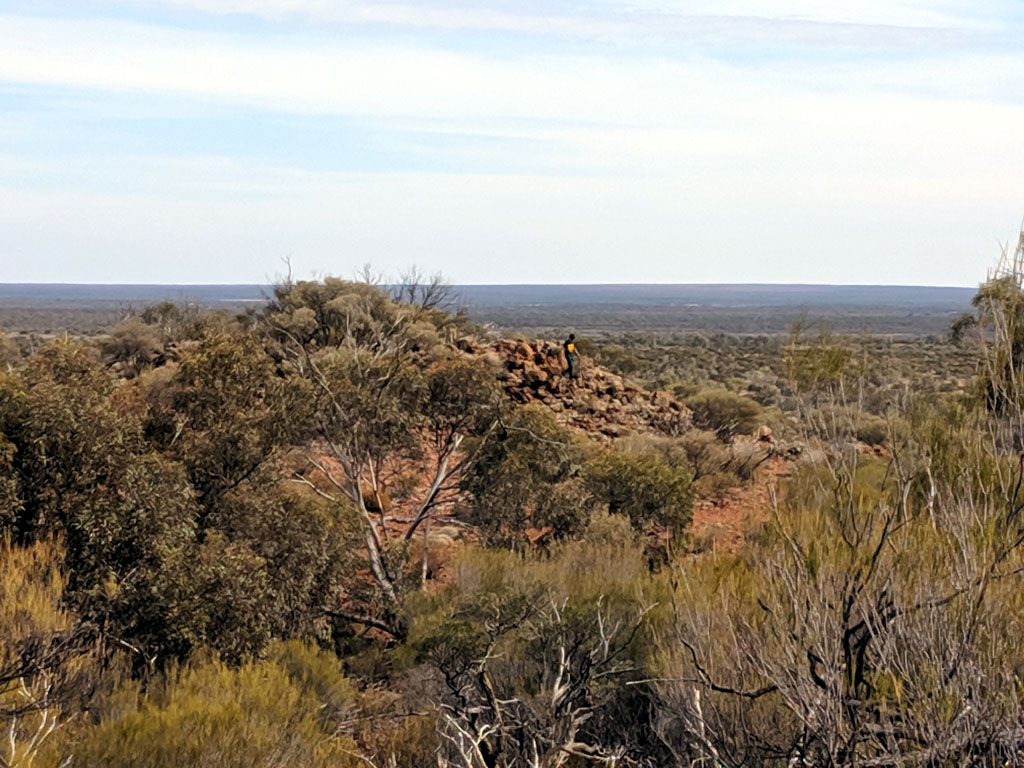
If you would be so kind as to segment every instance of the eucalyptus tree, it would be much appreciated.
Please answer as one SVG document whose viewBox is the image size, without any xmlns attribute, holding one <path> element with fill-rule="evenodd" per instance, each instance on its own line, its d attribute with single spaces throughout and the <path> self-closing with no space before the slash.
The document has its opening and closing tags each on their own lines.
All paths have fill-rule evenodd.
<svg viewBox="0 0 1024 768">
<path fill-rule="evenodd" d="M 374 592 L 360 610 L 338 604 L 336 616 L 378 628 L 396 637 L 405 633 L 400 611 L 403 594 L 413 586 L 406 561 L 407 545 L 419 529 L 452 502 L 459 478 L 471 467 L 501 418 L 504 400 L 488 365 L 463 355 L 453 344 L 463 321 L 437 308 L 438 292 L 407 287 L 398 298 L 376 284 L 328 278 L 320 282 L 288 282 L 279 286 L 259 320 L 283 371 L 296 373 L 307 382 L 312 413 L 311 442 L 304 455 L 310 472 L 296 472 L 294 478 L 341 509 L 355 510 Z M 475 437 L 473 450 L 464 450 L 464 440 Z"/>
</svg>

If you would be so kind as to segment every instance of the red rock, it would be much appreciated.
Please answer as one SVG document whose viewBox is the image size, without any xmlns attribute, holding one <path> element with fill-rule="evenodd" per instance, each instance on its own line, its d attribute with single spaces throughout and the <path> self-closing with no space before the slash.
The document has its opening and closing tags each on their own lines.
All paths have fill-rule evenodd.
<svg viewBox="0 0 1024 768">
<path fill-rule="evenodd" d="M 593 439 L 606 442 L 632 432 L 679 434 L 685 427 L 688 420 L 688 410 L 665 391 L 649 392 L 600 367 L 588 364 L 578 379 L 568 381 L 561 375 L 565 365 L 560 344 L 541 340 L 535 342 L 502 340 L 487 347 L 473 345 L 474 353 L 499 370 L 497 376 L 511 400 L 520 404 L 539 402 L 550 408 L 562 424 L 585 433 Z"/>
</svg>

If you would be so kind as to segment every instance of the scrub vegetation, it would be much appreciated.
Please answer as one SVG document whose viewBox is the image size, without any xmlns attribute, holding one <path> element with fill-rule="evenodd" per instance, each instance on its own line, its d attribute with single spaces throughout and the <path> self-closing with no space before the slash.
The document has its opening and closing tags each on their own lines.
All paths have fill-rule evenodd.
<svg viewBox="0 0 1024 768">
<path fill-rule="evenodd" d="M 61 766 L 457 766 L 461 768 L 613 766 L 917 766 L 1024 765 L 1024 250 L 1007 254 L 951 337 L 908 344 L 796 329 L 786 338 L 643 334 L 581 340 L 582 382 L 545 383 L 545 402 L 509 397 L 503 359 L 481 347 L 485 331 L 448 309 L 441 282 L 413 282 L 397 293 L 371 281 L 284 282 L 263 306 L 235 316 L 164 304 L 124 321 L 99 338 L 62 338 L 28 348 L 0 337 L 0 767 Z M 685 404 L 686 427 L 622 434 L 572 428 L 562 417 L 569 404 L 602 419 L 596 397 L 576 390 L 598 366 L 652 390 L 646 408 Z M 734 546 L 707 546 L 692 524 L 696 514 L 758 493 L 764 498 Z"/>
</svg>

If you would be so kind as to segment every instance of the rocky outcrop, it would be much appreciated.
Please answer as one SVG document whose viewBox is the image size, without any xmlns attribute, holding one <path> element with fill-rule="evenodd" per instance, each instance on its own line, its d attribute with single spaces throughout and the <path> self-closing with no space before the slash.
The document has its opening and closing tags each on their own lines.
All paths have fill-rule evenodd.
<svg viewBox="0 0 1024 768">
<path fill-rule="evenodd" d="M 548 407 L 563 425 L 585 433 L 593 439 L 606 442 L 635 433 L 679 434 L 689 426 L 690 412 L 684 405 L 665 392 L 645 390 L 584 358 L 578 378 L 570 379 L 564 375 L 565 363 L 560 344 L 549 341 L 504 340 L 489 345 L 464 342 L 462 348 L 466 353 L 480 356 L 496 369 L 498 378 L 513 401 L 522 404 L 536 403 Z"/>
</svg>

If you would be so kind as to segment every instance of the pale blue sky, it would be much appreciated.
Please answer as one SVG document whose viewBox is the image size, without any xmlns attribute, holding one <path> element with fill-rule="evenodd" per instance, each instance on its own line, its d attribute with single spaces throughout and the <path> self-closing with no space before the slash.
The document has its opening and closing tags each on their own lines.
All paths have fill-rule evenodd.
<svg viewBox="0 0 1024 768">
<path fill-rule="evenodd" d="M 347 274 L 367 262 L 392 275 L 413 263 L 462 283 L 543 282 L 791 282 L 964 285 L 976 284 L 1024 217 L 1024 52 L 1024 3 L 892 0 L 627 0 L 486 2 L 323 0 L 0 0 L 0 282 L 263 282 L 290 256 L 297 274 Z"/>
</svg>

